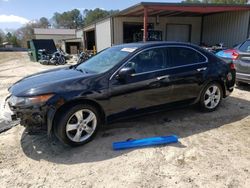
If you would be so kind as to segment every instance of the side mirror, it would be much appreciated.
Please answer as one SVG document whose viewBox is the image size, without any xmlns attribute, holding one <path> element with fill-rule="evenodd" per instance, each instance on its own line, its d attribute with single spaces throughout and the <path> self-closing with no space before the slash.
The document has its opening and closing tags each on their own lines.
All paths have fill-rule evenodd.
<svg viewBox="0 0 250 188">
<path fill-rule="evenodd" d="M 135 73 L 135 69 L 131 67 L 125 67 L 121 69 L 116 77 L 118 80 L 122 81 L 126 81 L 128 77 L 129 77 L 133 74 Z"/>
</svg>

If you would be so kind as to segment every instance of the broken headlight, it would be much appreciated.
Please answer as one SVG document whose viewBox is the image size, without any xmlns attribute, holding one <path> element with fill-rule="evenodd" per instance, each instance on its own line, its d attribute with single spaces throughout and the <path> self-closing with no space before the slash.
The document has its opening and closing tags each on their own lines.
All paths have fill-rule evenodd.
<svg viewBox="0 0 250 188">
<path fill-rule="evenodd" d="M 48 101 L 53 95 L 54 97 L 54 94 L 44 94 L 46 95 L 41 95 L 29 97 L 17 97 L 12 95 L 9 99 L 8 101 L 11 107 L 12 106 L 26 106 L 38 104 L 44 103 Z"/>
</svg>

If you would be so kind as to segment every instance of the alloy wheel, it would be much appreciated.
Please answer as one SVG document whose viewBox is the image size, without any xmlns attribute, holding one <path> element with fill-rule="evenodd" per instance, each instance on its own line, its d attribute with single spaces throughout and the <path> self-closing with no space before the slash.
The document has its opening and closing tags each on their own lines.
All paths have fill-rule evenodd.
<svg viewBox="0 0 250 188">
<path fill-rule="evenodd" d="M 66 134 L 69 139 L 74 142 L 82 142 L 86 140 L 91 137 L 91 135 L 95 132 L 97 125 L 97 118 L 95 114 L 95 113 L 88 109 L 83 109 L 74 113 L 69 119 L 66 126 Z"/>
<path fill-rule="evenodd" d="M 219 87 L 215 85 L 210 85 L 212 86 L 208 87 L 205 93 L 204 99 L 204 103 L 205 107 L 209 109 L 213 109 L 217 107 L 220 102 L 221 98 L 221 92 Z"/>
</svg>

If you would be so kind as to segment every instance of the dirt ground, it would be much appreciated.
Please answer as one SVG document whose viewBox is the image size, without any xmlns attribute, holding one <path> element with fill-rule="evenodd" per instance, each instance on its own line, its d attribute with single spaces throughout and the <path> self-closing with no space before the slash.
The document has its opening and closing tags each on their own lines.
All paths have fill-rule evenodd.
<svg viewBox="0 0 250 188">
<path fill-rule="evenodd" d="M 118 123 L 112 124 L 98 134 L 95 140 L 85 146 L 74 148 L 61 145 L 55 138 L 48 139 L 45 133 L 34 135 L 26 134 L 23 127 L 17 126 L 5 132 L 0 135 L 0 187 L 115 187 L 186 187 L 227 187 L 231 188 L 238 187 L 250 187 L 250 87 L 236 88 L 232 95 L 223 101 L 220 108 L 216 112 L 210 113 L 202 113 L 191 107 L 183 109 L 164 112 Z M 26 75 L 53 67 L 49 67 L 29 62 L 25 54 L 9 54 L 13 57 L 6 60 L 1 60 L 2 54 L 0 52 L 0 101 L 7 92 L 6 88 L 12 83 Z M 112 151 L 112 142 L 121 141 L 131 138 L 140 138 L 152 136 L 168 135 L 175 134 L 181 138 L 179 143 L 165 146 L 117 151 Z"/>
</svg>

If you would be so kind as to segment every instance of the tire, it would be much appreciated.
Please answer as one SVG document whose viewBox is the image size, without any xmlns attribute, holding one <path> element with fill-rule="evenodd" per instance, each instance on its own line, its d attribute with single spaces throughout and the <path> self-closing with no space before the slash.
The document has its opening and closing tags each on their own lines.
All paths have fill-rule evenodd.
<svg viewBox="0 0 250 188">
<path fill-rule="evenodd" d="M 222 88 L 220 84 L 215 82 L 208 84 L 203 90 L 200 98 L 199 105 L 201 110 L 205 112 L 211 112 L 216 110 L 219 106 L 221 102 L 223 94 Z"/>
<path fill-rule="evenodd" d="M 72 146 L 78 146 L 86 144 L 94 138 L 100 126 L 101 121 L 100 120 L 100 114 L 99 114 L 97 109 L 90 105 L 84 104 L 79 104 L 67 109 L 66 111 L 60 113 L 55 120 L 54 129 L 55 134 L 58 139 L 65 144 Z M 87 120 L 92 120 L 88 122 Z"/>
</svg>

